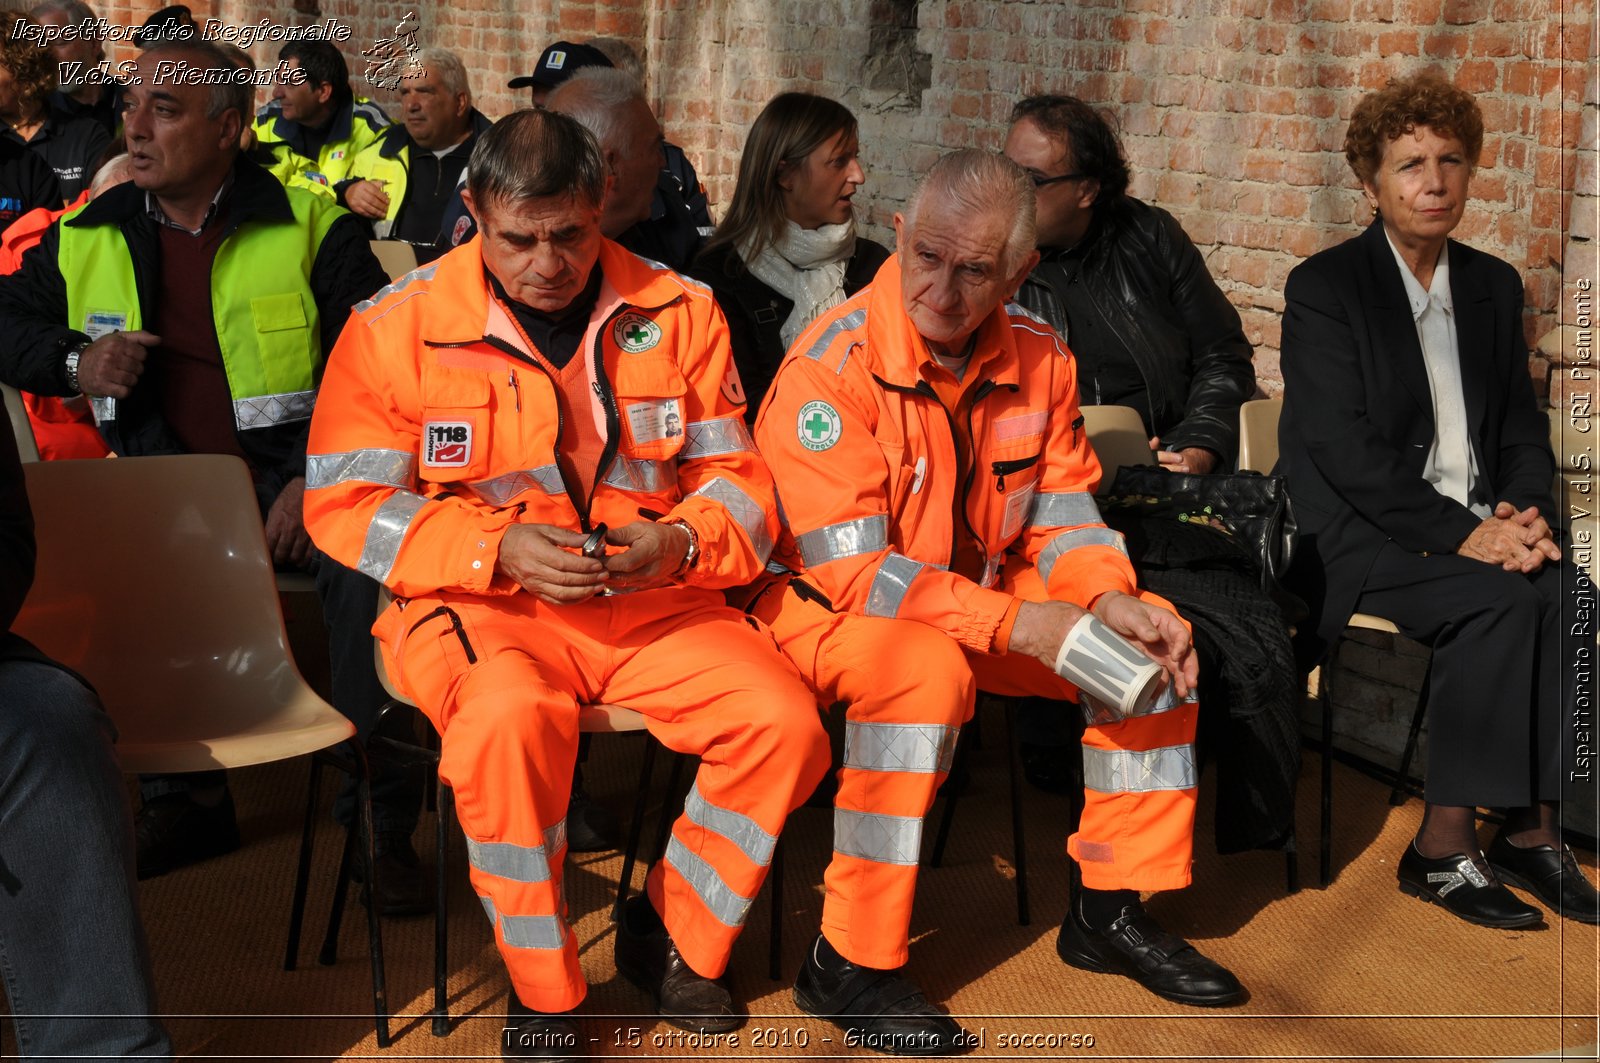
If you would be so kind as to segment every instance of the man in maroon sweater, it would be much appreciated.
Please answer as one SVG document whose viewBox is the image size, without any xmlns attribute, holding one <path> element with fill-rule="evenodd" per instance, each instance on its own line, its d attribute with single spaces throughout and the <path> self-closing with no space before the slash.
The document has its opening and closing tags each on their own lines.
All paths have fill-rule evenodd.
<svg viewBox="0 0 1600 1063">
<path fill-rule="evenodd" d="M 285 189 L 263 169 L 239 155 L 239 133 L 252 107 L 250 86 L 189 84 L 184 71 L 233 68 L 228 58 L 210 44 L 186 40 L 145 49 L 126 93 L 125 128 L 134 179 L 52 226 L 18 272 L 0 280 L 0 330 L 11 342 L 0 354 L 0 380 L 39 394 L 90 396 L 109 446 L 121 455 L 197 452 L 236 454 L 250 465 L 274 561 L 314 571 L 329 627 L 334 703 L 366 734 L 386 700 L 373 670 L 370 625 L 377 601 L 374 583 L 316 553 L 301 520 L 307 428 L 325 353 L 331 349 L 352 306 L 387 283 L 359 220 L 312 193 Z M 217 772 L 145 780 L 138 829 L 140 878 L 236 847 L 238 834 L 224 776 Z M 394 913 L 426 909 L 429 899 L 411 843 L 421 782 L 397 771 L 374 786 L 384 910 Z M 346 798 L 339 816 L 348 823 L 354 802 Z"/>
</svg>

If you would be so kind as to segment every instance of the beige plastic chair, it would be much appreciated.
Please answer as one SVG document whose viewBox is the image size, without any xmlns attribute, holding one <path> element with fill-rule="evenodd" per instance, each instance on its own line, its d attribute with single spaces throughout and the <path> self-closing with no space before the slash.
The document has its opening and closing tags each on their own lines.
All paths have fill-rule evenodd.
<svg viewBox="0 0 1600 1063">
<path fill-rule="evenodd" d="M 1247 401 L 1241 405 L 1238 468 L 1242 471 L 1252 471 L 1268 474 L 1276 464 L 1279 450 L 1277 430 L 1282 408 L 1282 399 L 1272 398 Z"/>
<path fill-rule="evenodd" d="M 414 249 L 411 244 L 398 240 L 372 240 L 371 247 L 380 264 L 388 274 L 391 280 L 395 280 L 417 268 L 418 264 Z"/>
<path fill-rule="evenodd" d="M 162 457 L 37 462 L 24 466 L 39 546 L 35 582 L 13 629 L 93 683 L 118 731 L 117 755 L 128 772 L 188 772 L 268 763 L 324 749 L 354 737 L 355 727 L 307 686 L 290 654 L 255 494 L 245 463 L 232 455 L 187 455 Z M 375 983 L 374 1010 L 383 1043 L 388 1041 L 381 983 Z M 375 915 L 368 929 L 374 970 L 381 969 L 381 940 Z M 362 822 L 370 856 L 370 802 L 363 782 Z"/>
<path fill-rule="evenodd" d="M 1100 493 L 1107 492 L 1121 466 L 1156 465 L 1158 460 L 1149 445 L 1149 440 L 1137 411 L 1124 405 L 1082 406 L 1085 431 L 1102 467 Z"/>
<path fill-rule="evenodd" d="M 30 463 L 41 461 L 31 422 L 28 417 L 22 396 L 18 390 L 6 384 L 0 384 L 0 396 L 3 400 L 16 440 L 21 462 Z"/>
<path fill-rule="evenodd" d="M 188 455 L 167 457 L 32 463 L 25 468 L 39 551 L 35 583 L 14 629 L 93 682 L 119 731 L 119 758 L 129 772 L 185 772 L 259 764 L 313 752 L 354 736 L 354 726 L 306 686 L 289 653 L 255 495 L 244 462 L 232 456 Z"/>
</svg>

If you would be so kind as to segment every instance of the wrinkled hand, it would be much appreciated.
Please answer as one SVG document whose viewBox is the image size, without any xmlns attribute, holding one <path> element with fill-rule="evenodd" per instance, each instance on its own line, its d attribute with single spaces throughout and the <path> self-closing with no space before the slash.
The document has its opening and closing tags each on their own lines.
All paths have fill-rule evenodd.
<svg viewBox="0 0 1600 1063">
<path fill-rule="evenodd" d="M 606 556 L 605 565 L 615 586 L 636 588 L 667 584 L 683 562 L 690 547 L 690 535 L 683 526 L 645 521 L 636 521 L 622 527 L 607 529 L 606 540 L 609 545 L 625 547 L 621 552 Z"/>
<path fill-rule="evenodd" d="M 1049 669 L 1054 670 L 1056 655 L 1070 630 L 1088 611 L 1070 603 L 1057 601 L 1031 602 L 1024 601 L 1019 608 L 1007 649 L 1008 653 L 1023 653 L 1040 661 Z"/>
<path fill-rule="evenodd" d="M 383 189 L 384 182 L 364 179 L 347 186 L 345 190 L 345 201 L 351 211 L 368 218 L 379 219 L 386 217 L 390 201 Z"/>
<path fill-rule="evenodd" d="M 79 358 L 78 379 L 80 390 L 87 395 L 126 399 L 143 371 L 150 347 L 160 343 L 160 337 L 145 331 L 118 332 L 102 336 L 85 348 Z"/>
<path fill-rule="evenodd" d="M 1560 561 L 1561 552 L 1552 539 L 1549 525 L 1533 506 L 1519 512 L 1509 502 L 1501 501 L 1497 505 L 1493 515 L 1482 522 L 1457 549 L 1458 554 L 1501 567 L 1504 571 L 1528 574 L 1538 570 L 1547 561 Z"/>
<path fill-rule="evenodd" d="M 304 567 L 309 558 L 312 544 L 303 522 L 303 500 L 306 483 L 304 477 L 296 477 L 284 486 L 268 511 L 265 523 L 267 544 L 275 566 Z"/>
<path fill-rule="evenodd" d="M 582 533 L 544 524 L 517 524 L 508 529 L 500 544 L 496 570 L 514 580 L 527 591 L 548 604 L 569 604 L 583 601 L 601 592 L 610 577 L 601 561 L 578 554 L 587 536 Z"/>
<path fill-rule="evenodd" d="M 1188 696 L 1198 683 L 1198 662 L 1188 630 L 1176 614 L 1121 592 L 1113 591 L 1100 596 L 1093 610 L 1094 614 L 1110 628 L 1127 638 L 1168 673 L 1180 700 Z"/>
<path fill-rule="evenodd" d="M 1172 472 L 1204 475 L 1214 471 L 1219 461 L 1218 456 L 1209 450 L 1199 447 L 1184 448 L 1177 451 L 1162 450 L 1159 437 L 1152 437 L 1148 443 L 1156 452 L 1158 461 L 1161 467 Z"/>
</svg>

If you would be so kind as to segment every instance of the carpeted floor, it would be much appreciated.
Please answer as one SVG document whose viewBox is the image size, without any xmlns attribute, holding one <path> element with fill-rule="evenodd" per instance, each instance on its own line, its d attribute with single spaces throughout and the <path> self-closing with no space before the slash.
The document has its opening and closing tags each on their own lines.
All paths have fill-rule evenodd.
<svg viewBox="0 0 1600 1063">
<path fill-rule="evenodd" d="M 973 756 L 973 783 L 959 811 L 943 867 L 922 874 L 909 974 L 972 1032 L 974 1059 L 1499 1059 L 1545 1054 L 1594 1059 L 1600 951 L 1596 929 L 1554 919 L 1534 930 L 1505 932 L 1473 928 L 1396 891 L 1393 865 L 1420 817 L 1419 801 L 1391 809 L 1382 786 L 1347 768 L 1336 768 L 1335 881 L 1327 891 L 1315 888 L 1316 758 L 1308 754 L 1301 791 L 1302 891 L 1286 896 L 1280 853 L 1215 856 L 1204 796 L 1193 887 L 1148 902 L 1159 919 L 1239 974 L 1252 994 L 1243 1006 L 1214 1013 L 1167 1004 L 1120 977 L 1082 973 L 1060 963 L 1053 946 L 1066 895 L 1061 829 L 1067 800 L 1025 789 L 1033 925 L 1017 925 L 1004 760 L 993 741 Z M 384 937 L 395 1043 L 380 1052 L 372 1029 L 364 913 L 352 896 L 334 966 L 315 962 L 336 865 L 335 832 L 324 829 L 314 871 L 311 912 L 298 971 L 281 970 L 306 771 L 304 761 L 233 773 L 245 849 L 144 884 L 142 896 L 164 1012 L 181 1055 L 197 1059 L 497 1059 L 506 981 L 480 907 L 467 886 L 461 835 L 453 833 L 449 969 L 453 1031 L 442 1040 L 430 1033 L 432 919 L 385 920 Z M 766 977 L 769 896 L 757 901 L 731 967 L 732 988 L 754 1016 L 744 1028 L 710 1048 L 641 1012 L 648 999 L 614 972 L 609 904 L 622 860 L 615 854 L 578 854 L 566 880 L 591 995 L 579 1011 L 595 1056 L 768 1059 L 870 1057 L 825 1023 L 796 1014 L 787 985 L 818 924 L 821 870 L 832 840 L 828 812 L 805 807 L 786 831 L 782 982 Z M 626 815 L 635 786 L 641 742 L 635 735 L 597 738 L 587 774 L 595 797 Z M 431 867 L 433 816 L 427 814 L 417 844 Z M 1593 874 L 1593 853 L 1579 856 Z"/>
</svg>

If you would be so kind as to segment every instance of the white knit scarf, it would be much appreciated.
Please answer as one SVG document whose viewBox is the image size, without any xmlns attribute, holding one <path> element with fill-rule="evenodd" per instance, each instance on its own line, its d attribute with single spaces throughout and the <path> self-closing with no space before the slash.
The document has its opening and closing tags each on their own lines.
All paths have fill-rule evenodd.
<svg viewBox="0 0 1600 1063">
<path fill-rule="evenodd" d="M 780 328 L 785 350 L 815 318 L 846 298 L 843 286 L 846 266 L 855 249 L 855 224 L 853 219 L 845 223 L 804 229 L 787 219 L 777 242 L 752 258 L 740 247 L 740 254 L 750 272 L 758 279 L 793 302 L 793 310 Z"/>
</svg>

